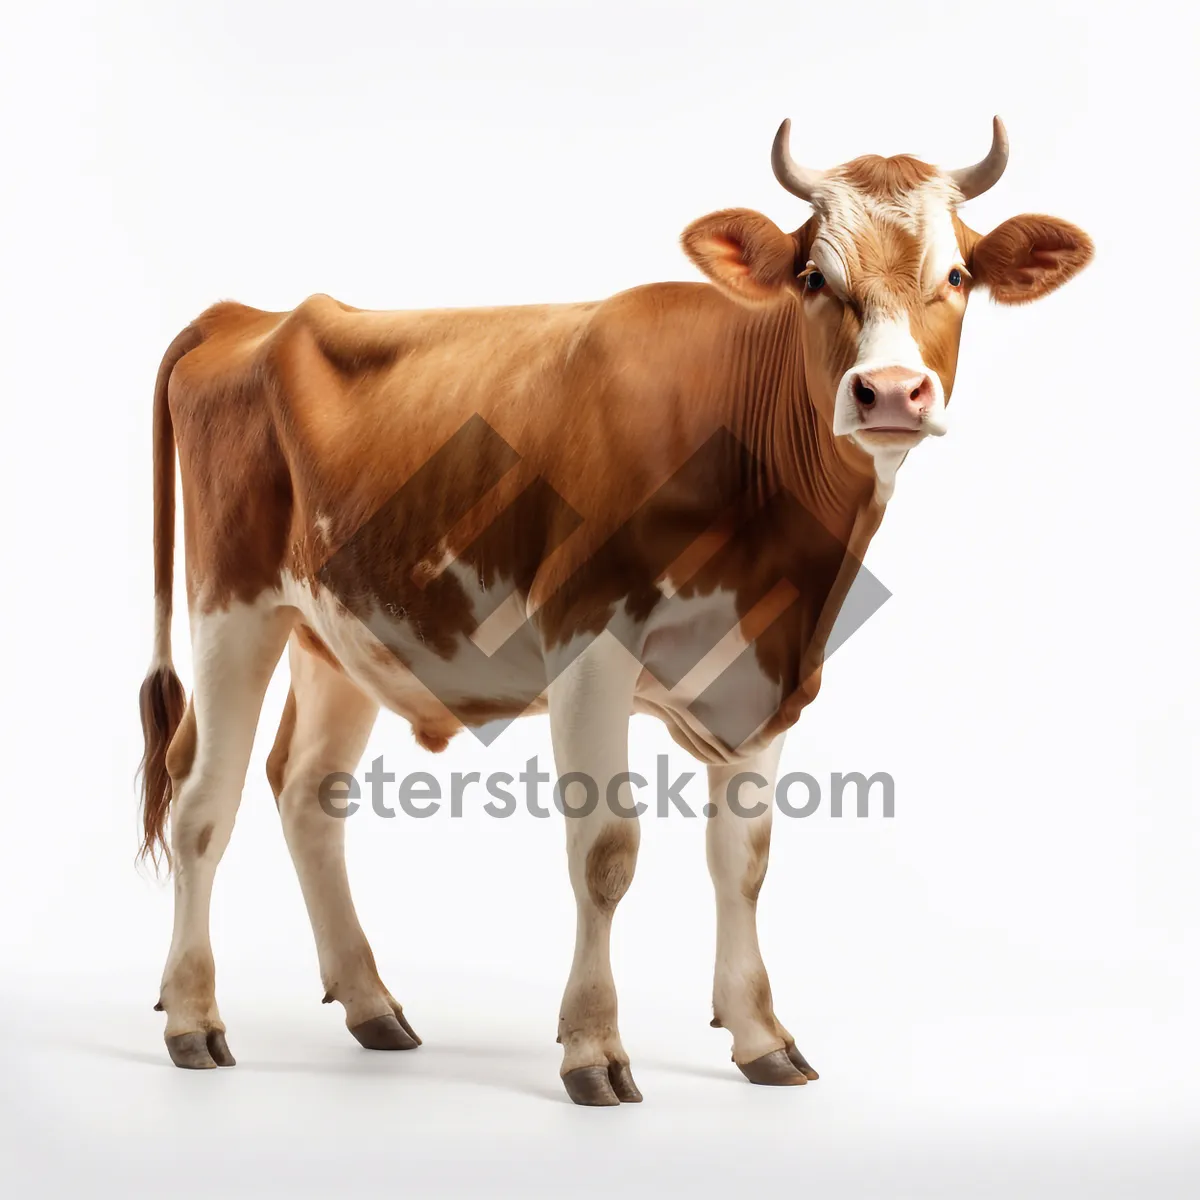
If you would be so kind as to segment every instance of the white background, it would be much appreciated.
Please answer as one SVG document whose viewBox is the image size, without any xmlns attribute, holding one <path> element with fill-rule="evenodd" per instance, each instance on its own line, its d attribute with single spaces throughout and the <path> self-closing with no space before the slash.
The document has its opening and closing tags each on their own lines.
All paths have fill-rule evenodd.
<svg viewBox="0 0 1200 1200">
<path fill-rule="evenodd" d="M 206 3 L 26 5 L 6 16 L 0 70 L 3 595 L 5 809 L 0 848 L 0 1150 L 6 1194 L 577 1195 L 1065 1196 L 1196 1194 L 1200 1169 L 1197 1067 L 1196 538 L 1195 238 L 1194 23 L 1172 4 L 757 4 Z M 560 820 L 354 817 L 349 832 L 352 882 L 384 976 L 426 1042 L 412 1055 L 361 1052 L 321 996 L 310 932 L 262 769 L 287 684 L 274 681 L 234 838 L 218 876 L 213 919 L 219 998 L 238 1068 L 195 1074 L 170 1067 L 153 1005 L 170 931 L 170 890 L 135 871 L 136 697 L 151 643 L 150 390 L 171 336 L 216 298 L 286 309 L 317 290 L 359 306 L 418 307 L 596 298 L 645 280 L 695 277 L 676 244 L 686 222 L 719 206 L 755 206 L 791 230 L 808 212 L 773 181 L 767 155 L 779 119 L 792 116 L 796 157 L 821 167 L 867 152 L 911 152 L 955 167 L 985 153 L 993 111 L 1007 120 L 1013 157 L 1003 182 L 963 213 L 981 231 L 1022 210 L 1074 219 L 1096 238 L 1097 260 L 1079 280 L 1030 309 L 971 303 L 948 437 L 911 456 L 867 564 L 895 596 L 829 663 L 823 693 L 788 741 L 784 770 L 888 770 L 896 779 L 896 818 L 778 820 L 759 921 L 779 1013 L 823 1078 L 805 1089 L 750 1088 L 729 1062 L 727 1033 L 708 1029 L 713 916 L 700 820 L 645 820 L 638 878 L 618 914 L 614 953 L 624 1036 L 646 1103 L 612 1110 L 574 1109 L 559 1086 L 555 1023 L 574 931 Z M 467 734 L 435 759 L 391 716 L 381 718 L 370 748 L 396 770 L 511 769 L 535 751 L 550 762 L 545 719 L 518 724 L 486 756 Z M 631 727 L 632 766 L 691 765 L 642 717 Z M 176 614 L 176 661 L 189 678 L 185 616 Z"/>
</svg>

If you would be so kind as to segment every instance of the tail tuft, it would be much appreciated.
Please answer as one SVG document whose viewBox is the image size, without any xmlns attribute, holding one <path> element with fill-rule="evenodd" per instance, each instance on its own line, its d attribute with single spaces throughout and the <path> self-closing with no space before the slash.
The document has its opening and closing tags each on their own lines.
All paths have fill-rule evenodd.
<svg viewBox="0 0 1200 1200">
<path fill-rule="evenodd" d="M 184 714 L 186 703 L 184 688 L 171 665 L 154 667 L 141 686 L 139 700 L 144 742 L 144 752 L 138 772 L 141 783 L 141 796 L 143 836 L 138 856 L 139 861 L 149 860 L 157 869 L 161 860 L 170 868 L 172 858 L 164 835 L 171 795 L 171 782 L 166 761 L 168 748 Z"/>
</svg>

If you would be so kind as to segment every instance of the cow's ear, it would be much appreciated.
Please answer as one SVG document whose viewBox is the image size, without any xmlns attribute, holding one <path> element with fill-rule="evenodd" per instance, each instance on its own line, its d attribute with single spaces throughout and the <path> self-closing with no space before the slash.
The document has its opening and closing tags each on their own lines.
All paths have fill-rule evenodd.
<svg viewBox="0 0 1200 1200">
<path fill-rule="evenodd" d="M 1010 219 L 974 243 L 969 256 L 968 268 L 973 278 L 988 288 L 994 300 L 1003 304 L 1017 304 L 1036 300 L 1056 289 L 1079 272 L 1092 259 L 1094 247 L 1088 235 L 1073 224 L 1051 216 L 1025 214 Z"/>
<path fill-rule="evenodd" d="M 681 240 L 685 253 L 712 282 L 733 298 L 745 304 L 756 305 L 774 302 L 795 286 L 796 241 L 765 216 L 753 210 L 731 209 L 710 214 L 695 221 L 682 233 Z"/>
</svg>

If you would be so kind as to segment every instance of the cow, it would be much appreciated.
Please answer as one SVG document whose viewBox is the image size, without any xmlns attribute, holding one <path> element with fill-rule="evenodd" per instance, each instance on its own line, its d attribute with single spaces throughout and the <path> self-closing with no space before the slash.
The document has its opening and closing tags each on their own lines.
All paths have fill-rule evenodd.
<svg viewBox="0 0 1200 1200">
<path fill-rule="evenodd" d="M 1002 304 L 1025 304 L 1057 288 L 1087 265 L 1094 248 L 1083 230 L 1051 216 L 1020 214 L 983 236 L 964 223 L 958 208 L 996 183 L 1008 162 L 1007 134 L 997 117 L 989 153 L 972 167 L 945 171 L 912 156 L 864 156 L 824 172 L 794 162 L 785 120 L 771 150 L 776 179 L 812 213 L 790 234 L 757 211 L 730 208 L 697 219 L 682 233 L 682 249 L 707 281 L 650 283 L 597 302 L 439 311 L 364 311 L 317 294 L 286 313 L 221 302 L 175 337 L 158 370 L 153 412 L 155 651 L 139 697 L 144 735 L 141 854 L 174 870 L 174 928 L 158 999 L 170 1058 L 183 1069 L 234 1065 L 216 1000 L 208 915 L 215 870 L 231 835 L 266 687 L 286 649 L 291 685 L 266 770 L 315 934 L 325 1001 L 341 1004 L 350 1033 L 369 1050 L 413 1050 L 421 1041 L 381 977 L 353 906 L 344 863 L 344 824 L 318 802 L 322 780 L 355 769 L 381 706 L 408 719 L 420 746 L 440 752 L 456 732 L 548 711 L 555 766 L 617 801 L 568 811 L 566 852 L 577 911 L 576 947 L 558 1018 L 562 1081 L 572 1101 L 594 1107 L 641 1100 L 619 1032 L 609 948 L 612 917 L 633 876 L 640 839 L 626 745 L 631 712 L 656 715 L 678 743 L 708 766 L 707 857 L 718 904 L 712 1024 L 729 1032 L 734 1063 L 753 1084 L 801 1085 L 818 1077 L 777 1015 L 756 932 L 756 902 L 767 866 L 772 807 L 738 801 L 745 780 L 773 781 L 786 731 L 817 696 L 829 635 L 911 450 L 946 431 L 965 307 L 977 287 Z M 177 456 L 181 485 L 194 684 L 187 698 L 170 656 Z"/>
</svg>

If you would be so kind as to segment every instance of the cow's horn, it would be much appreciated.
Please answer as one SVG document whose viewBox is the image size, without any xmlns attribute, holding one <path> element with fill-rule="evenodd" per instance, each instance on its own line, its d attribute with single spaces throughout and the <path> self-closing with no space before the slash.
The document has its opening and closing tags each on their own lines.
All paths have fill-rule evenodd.
<svg viewBox="0 0 1200 1200">
<path fill-rule="evenodd" d="M 811 201 L 814 190 L 818 187 L 824 178 L 826 172 L 800 166 L 792 159 L 789 148 L 790 128 L 790 119 L 784 119 L 775 137 L 772 152 L 772 165 L 776 178 L 789 192 L 806 201 Z"/>
<path fill-rule="evenodd" d="M 986 157 L 972 166 L 946 172 L 949 178 L 955 183 L 965 200 L 970 200 L 991 188 L 1001 177 L 1007 164 L 1009 153 L 1009 146 L 1005 127 L 997 115 L 993 120 L 993 138 L 991 147 Z"/>
</svg>

